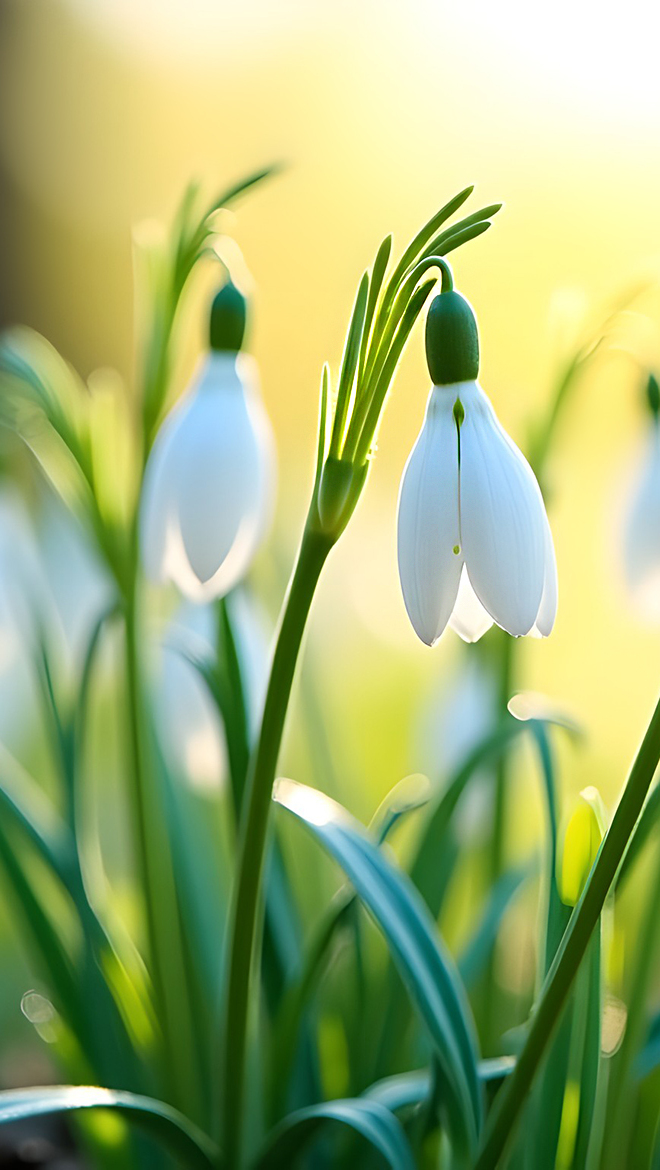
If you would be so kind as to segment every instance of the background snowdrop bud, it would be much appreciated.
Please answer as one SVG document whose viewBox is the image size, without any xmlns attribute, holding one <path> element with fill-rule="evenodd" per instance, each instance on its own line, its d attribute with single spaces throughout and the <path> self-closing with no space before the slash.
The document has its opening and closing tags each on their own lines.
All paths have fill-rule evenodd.
<svg viewBox="0 0 660 1170">
<path fill-rule="evenodd" d="M 542 495 L 530 465 L 499 424 L 489 400 L 476 380 L 479 366 L 479 346 L 476 319 L 469 303 L 452 288 L 450 279 L 432 304 L 427 318 L 426 353 L 433 384 L 422 429 L 404 471 L 399 498 L 398 527 L 399 572 L 406 608 L 419 639 L 433 646 L 449 622 L 465 641 L 477 641 L 494 622 L 513 635 L 548 636 L 554 623 L 557 601 L 557 585 L 554 549 Z"/>
<path fill-rule="evenodd" d="M 567 824 L 557 875 L 557 883 L 561 899 L 567 906 L 575 906 L 579 900 L 599 850 L 604 832 L 605 822 L 603 805 L 597 789 L 590 787 L 580 793 L 578 802 Z"/>
<path fill-rule="evenodd" d="M 647 402 L 653 418 L 657 420 L 660 415 L 660 387 L 656 378 L 652 373 L 648 378 L 646 389 Z"/>
<path fill-rule="evenodd" d="M 246 304 L 241 292 L 229 281 L 214 298 L 210 316 L 210 351 L 202 358 L 192 385 L 162 425 L 147 464 L 141 510 L 142 552 L 147 575 L 158 581 L 171 579 L 189 599 L 200 602 L 224 595 L 246 574 L 271 517 L 275 486 L 274 455 L 271 429 L 260 398 L 256 365 L 252 358 L 240 352 L 246 325 Z"/>
</svg>

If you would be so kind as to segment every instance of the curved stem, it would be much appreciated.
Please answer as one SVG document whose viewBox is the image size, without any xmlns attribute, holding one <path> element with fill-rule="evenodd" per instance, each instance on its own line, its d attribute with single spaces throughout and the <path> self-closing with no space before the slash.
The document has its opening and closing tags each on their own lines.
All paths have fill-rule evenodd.
<svg viewBox="0 0 660 1170">
<path fill-rule="evenodd" d="M 233 1170 L 241 1165 L 247 1032 L 253 959 L 260 912 L 262 878 L 272 791 L 289 699 L 302 638 L 315 589 L 322 569 L 333 542 L 331 538 L 308 527 L 305 531 L 282 616 L 272 664 L 259 737 L 251 762 L 241 828 L 238 873 L 230 930 L 230 962 L 224 1037 L 223 1134 L 227 1165 Z"/>
<path fill-rule="evenodd" d="M 641 810 L 660 758 L 660 704 L 659 700 L 634 763 L 626 786 L 580 901 L 573 914 L 556 955 L 534 1013 L 525 1045 L 517 1061 L 514 1071 L 496 1099 L 490 1118 L 481 1152 L 474 1170 L 491 1170 L 498 1165 L 526 1098 L 548 1042 L 559 1019 L 568 994 L 604 905 L 608 893 Z"/>
</svg>

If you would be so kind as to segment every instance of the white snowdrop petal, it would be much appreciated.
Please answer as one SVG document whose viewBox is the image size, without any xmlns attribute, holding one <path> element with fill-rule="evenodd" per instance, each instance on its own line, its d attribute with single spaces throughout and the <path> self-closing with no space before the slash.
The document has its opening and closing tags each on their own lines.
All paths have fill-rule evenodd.
<svg viewBox="0 0 660 1170">
<path fill-rule="evenodd" d="M 431 646 L 439 638 L 449 619 L 456 599 L 463 560 L 460 548 L 458 505 L 458 438 L 453 412 L 455 397 L 446 387 L 436 387 L 431 392 L 424 423 L 403 474 L 398 506 L 398 565 L 405 605 L 414 629 L 422 641 Z"/>
<path fill-rule="evenodd" d="M 146 572 L 158 581 L 170 577 L 190 599 L 200 603 L 229 591 L 245 573 L 271 516 L 275 479 L 272 433 L 259 397 L 254 364 L 243 354 L 217 353 L 206 355 L 192 388 L 162 426 L 148 464 L 141 513 L 142 549 Z"/>
<path fill-rule="evenodd" d="M 460 580 L 456 602 L 449 623 L 453 630 L 466 642 L 473 643 L 479 640 L 493 625 L 493 620 L 479 600 L 470 582 L 466 566 L 464 564 Z"/>
<path fill-rule="evenodd" d="M 660 431 L 655 426 L 642 474 L 631 502 L 626 525 L 624 549 L 626 578 L 634 601 L 638 605 L 643 616 L 652 621 L 660 621 Z"/>
<path fill-rule="evenodd" d="M 531 634 L 538 637 L 548 637 L 552 630 L 556 617 L 558 597 L 557 567 L 553 541 L 549 523 L 544 511 L 544 535 L 545 539 L 544 566 L 544 581 L 542 597 L 538 613 Z"/>
<path fill-rule="evenodd" d="M 182 401 L 176 406 L 160 428 L 148 461 L 145 473 L 140 510 L 140 533 L 142 558 L 147 577 L 161 583 L 169 576 L 168 562 L 171 558 L 170 544 L 172 535 L 178 528 L 174 490 L 179 428 L 189 409 L 190 395 L 186 395 Z"/>
<path fill-rule="evenodd" d="M 545 555 L 544 504 L 535 476 L 523 455 L 502 429 L 485 394 L 475 382 L 462 387 L 461 395 L 465 416 L 461 429 L 461 526 L 464 556 L 472 585 L 480 601 L 497 624 L 516 637 L 529 633 L 539 612 L 544 584 Z"/>
</svg>

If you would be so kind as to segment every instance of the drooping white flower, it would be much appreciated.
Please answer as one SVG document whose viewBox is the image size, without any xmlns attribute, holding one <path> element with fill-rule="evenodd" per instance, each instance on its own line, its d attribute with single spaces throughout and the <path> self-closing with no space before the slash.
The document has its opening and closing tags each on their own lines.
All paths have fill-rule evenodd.
<svg viewBox="0 0 660 1170">
<path fill-rule="evenodd" d="M 652 420 L 645 453 L 641 462 L 641 469 L 628 507 L 624 530 L 624 554 L 626 578 L 631 596 L 642 617 L 653 622 L 660 621 L 660 395 L 656 379 L 651 375 L 646 389 Z"/>
<path fill-rule="evenodd" d="M 142 552 L 147 575 L 158 581 L 171 579 L 189 599 L 200 602 L 226 594 L 245 574 L 269 523 L 274 498 L 275 478 L 272 433 L 260 396 L 255 360 L 240 351 L 243 329 L 235 320 L 221 323 L 218 306 L 226 311 L 223 289 L 213 304 L 210 352 L 202 358 L 191 387 L 166 419 L 156 439 L 147 465 L 141 511 Z"/>
<path fill-rule="evenodd" d="M 557 603 L 557 580 L 553 542 L 540 489 L 528 462 L 499 424 L 489 400 L 477 382 L 478 346 L 475 318 L 466 300 L 450 289 L 434 299 L 427 322 L 427 354 L 433 382 L 424 423 L 405 469 L 400 490 L 398 521 L 398 562 L 404 599 L 413 627 L 422 641 L 433 646 L 449 623 L 465 641 L 476 641 L 495 622 L 512 635 L 548 636 L 554 623 Z"/>
</svg>

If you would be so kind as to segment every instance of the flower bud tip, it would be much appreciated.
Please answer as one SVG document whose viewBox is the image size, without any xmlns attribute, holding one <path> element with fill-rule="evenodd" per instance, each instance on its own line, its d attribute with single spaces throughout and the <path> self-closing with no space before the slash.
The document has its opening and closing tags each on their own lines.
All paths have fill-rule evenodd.
<svg viewBox="0 0 660 1170">
<path fill-rule="evenodd" d="M 247 300 L 232 281 L 228 281 L 216 294 L 211 305 L 209 333 L 210 348 L 215 351 L 224 352 L 239 352 L 242 347 L 245 332 L 247 315 Z"/>
</svg>

